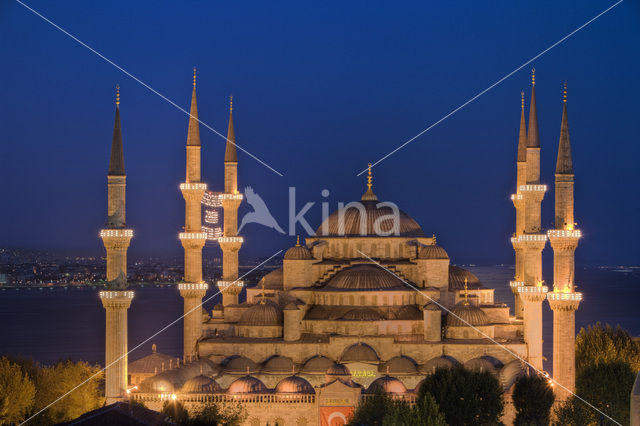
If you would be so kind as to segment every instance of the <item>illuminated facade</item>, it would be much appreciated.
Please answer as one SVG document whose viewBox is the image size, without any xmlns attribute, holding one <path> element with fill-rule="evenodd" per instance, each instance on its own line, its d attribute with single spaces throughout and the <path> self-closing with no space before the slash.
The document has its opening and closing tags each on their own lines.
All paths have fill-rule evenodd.
<svg viewBox="0 0 640 426">
<path fill-rule="evenodd" d="M 567 349 L 574 339 L 572 318 L 564 314 L 579 301 L 579 293 L 548 291 L 542 280 L 541 253 L 549 238 L 557 254 L 554 288 L 572 283 L 573 260 L 564 244 L 561 253 L 559 241 L 571 240 L 577 234 L 565 224 L 573 220 L 572 193 L 562 192 L 560 206 L 562 227 L 544 234 L 541 227 L 541 202 L 547 188 L 540 181 L 540 155 L 534 85 L 532 95 L 528 131 L 522 104 L 517 164 L 517 191 L 512 197 L 516 210 L 516 231 L 511 241 L 516 252 L 516 273 L 511 285 L 516 299 L 516 310 L 511 316 L 507 305 L 494 300 L 494 290 L 484 286 L 474 274 L 451 263 L 448 253 L 407 214 L 380 204 L 369 172 L 366 190 L 356 205 L 331 213 L 312 236 L 285 251 L 282 268 L 270 272 L 258 283 L 247 287 L 238 278 L 238 252 L 244 240 L 237 233 L 237 209 L 243 198 L 238 192 L 235 136 L 231 109 L 224 162 L 224 192 L 217 197 L 224 209 L 224 233 L 218 240 L 223 253 L 222 279 L 216 283 L 223 300 L 210 313 L 192 309 L 200 319 L 199 325 L 185 319 L 185 356 L 170 367 L 149 364 L 150 371 L 141 372 L 139 387 L 131 396 L 158 410 L 166 399 L 176 398 L 190 408 L 207 401 L 226 403 L 241 402 L 248 413 L 247 425 L 283 424 L 290 425 L 343 424 L 358 403 L 379 389 L 398 398 L 414 402 L 421 381 L 436 369 L 462 364 L 472 369 L 493 372 L 503 385 L 507 407 L 504 421 L 508 423 L 513 415 L 509 397 L 513 384 L 527 369 L 521 358 L 542 370 L 542 302 L 548 298 L 562 327 L 557 327 L 562 366 L 573 361 Z M 181 293 L 198 292 L 194 299 L 201 300 L 208 288 L 201 278 L 201 244 L 197 252 L 196 275 L 190 275 L 185 253 L 185 283 L 180 284 Z M 186 226 L 181 241 L 205 239 L 198 227 Z M 189 173 L 192 164 L 200 165 L 199 153 L 197 162 L 187 162 L 187 183 L 202 185 L 197 191 L 205 191 L 199 176 Z M 190 118 L 189 139 L 198 121 Z M 191 115 L 196 111 L 194 86 Z M 247 298 L 241 302 L 238 297 L 244 289 Z M 566 184 L 566 174 L 556 178 Z"/>
</svg>

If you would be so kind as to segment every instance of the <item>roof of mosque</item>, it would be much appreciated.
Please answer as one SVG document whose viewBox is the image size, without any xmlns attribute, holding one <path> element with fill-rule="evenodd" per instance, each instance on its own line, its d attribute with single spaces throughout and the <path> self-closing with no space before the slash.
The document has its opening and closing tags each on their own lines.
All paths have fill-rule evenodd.
<svg viewBox="0 0 640 426">
<path fill-rule="evenodd" d="M 406 356 L 396 356 L 381 365 L 381 371 L 386 372 L 389 374 L 415 374 L 417 371 L 417 366 L 414 360 Z"/>
<path fill-rule="evenodd" d="M 314 394 L 315 392 L 314 388 L 308 381 L 301 377 L 297 376 L 290 376 L 280 381 L 276 386 L 275 392 L 282 394 Z"/>
<path fill-rule="evenodd" d="M 398 211 L 397 229 L 395 229 L 394 210 L 389 206 L 376 200 L 362 200 L 355 203 L 348 204 L 343 208 L 332 213 L 316 231 L 316 235 L 323 237 L 366 236 L 383 236 L 388 235 L 406 237 L 423 237 L 424 233 L 416 221 L 403 211 Z"/>
<path fill-rule="evenodd" d="M 290 373 L 293 371 L 294 366 L 293 362 L 290 358 L 278 355 L 274 355 L 265 362 L 262 369 L 263 373 L 275 374 Z"/>
<path fill-rule="evenodd" d="M 471 272 L 457 266 L 451 265 L 449 267 L 449 290 L 460 290 L 464 289 L 465 281 L 465 277 L 467 280 L 467 284 L 469 289 L 480 289 L 485 287 L 480 281 L 477 276 L 472 273 Z"/>
<path fill-rule="evenodd" d="M 162 371 L 164 363 L 164 368 L 169 368 L 170 361 L 177 363 L 177 360 L 172 356 L 157 352 L 155 343 L 152 346 L 152 353 L 129 363 L 128 366 L 128 372 L 134 374 L 150 374 Z"/>
<path fill-rule="evenodd" d="M 483 326 L 490 323 L 489 319 L 482 309 L 476 306 L 463 302 L 458 302 L 447 316 L 446 323 L 447 326 Z"/>
<path fill-rule="evenodd" d="M 342 320 L 363 321 L 377 321 L 386 319 L 383 314 L 374 308 L 368 307 L 356 307 L 346 312 L 341 318 Z"/>
<path fill-rule="evenodd" d="M 447 253 L 442 247 L 435 245 L 425 245 L 420 248 L 418 258 L 423 259 L 450 259 Z"/>
<path fill-rule="evenodd" d="M 225 361 L 223 361 L 224 369 L 225 373 L 238 374 L 255 373 L 259 371 L 257 364 L 249 358 L 238 355 L 230 357 Z"/>
<path fill-rule="evenodd" d="M 334 363 L 333 361 L 321 355 L 317 355 L 307 360 L 301 370 L 301 372 L 305 373 L 314 374 L 325 374 L 327 371 Z"/>
<path fill-rule="evenodd" d="M 246 376 L 239 378 L 232 383 L 231 383 L 226 393 L 233 394 L 248 394 L 267 393 L 267 388 L 263 382 L 256 378 L 251 376 Z"/>
<path fill-rule="evenodd" d="M 183 393 L 211 393 L 220 391 L 221 389 L 220 385 L 213 379 L 209 377 L 203 375 L 199 375 L 190 379 L 182 386 L 181 391 Z"/>
<path fill-rule="evenodd" d="M 360 264 L 342 270 L 335 274 L 327 283 L 325 288 L 330 289 L 355 290 L 378 290 L 404 287 L 404 283 L 394 275 L 375 265 L 364 264 Z"/>
<path fill-rule="evenodd" d="M 480 357 L 474 358 L 464 363 L 465 368 L 470 370 L 479 372 L 488 371 L 494 373 L 496 372 L 496 368 L 492 362 L 487 359 Z"/>
<path fill-rule="evenodd" d="M 282 313 L 279 307 L 274 302 L 267 301 L 267 302 L 255 304 L 250 307 L 244 312 L 242 314 L 238 323 L 240 325 L 279 326 L 277 325 L 282 325 Z"/>
<path fill-rule="evenodd" d="M 338 363 L 334 364 L 330 367 L 330 368 L 326 370 L 326 375 L 333 376 L 351 376 L 351 373 L 349 369 L 346 365 Z"/>
<path fill-rule="evenodd" d="M 287 260 L 308 260 L 313 259 L 311 252 L 307 247 L 300 245 L 299 238 L 297 244 L 290 248 L 285 252 L 284 259 Z"/>
<path fill-rule="evenodd" d="M 282 289 L 283 285 L 283 268 L 279 268 L 272 271 L 267 274 L 262 278 L 262 282 L 265 288 L 270 289 Z"/>
<path fill-rule="evenodd" d="M 414 305 L 403 305 L 396 313 L 396 319 L 401 320 L 419 320 L 423 319 L 423 313 Z"/>
<path fill-rule="evenodd" d="M 385 393 L 398 394 L 402 394 L 407 392 L 405 385 L 399 380 L 393 377 L 387 376 L 383 376 L 373 381 L 367 390 L 367 393 L 375 393 L 381 391 Z"/>
<path fill-rule="evenodd" d="M 441 357 L 436 357 L 431 359 L 424 364 L 419 366 L 419 372 L 425 374 L 430 374 L 434 373 L 436 369 L 443 368 L 451 368 L 455 366 L 455 361 L 448 357 L 444 356 L 439 356 Z"/>
<path fill-rule="evenodd" d="M 357 343 L 346 348 L 342 355 L 341 360 L 343 362 L 350 362 L 348 361 L 356 362 L 360 361 L 369 362 L 377 362 L 379 359 L 374 349 L 370 346 L 364 343 Z"/>
</svg>

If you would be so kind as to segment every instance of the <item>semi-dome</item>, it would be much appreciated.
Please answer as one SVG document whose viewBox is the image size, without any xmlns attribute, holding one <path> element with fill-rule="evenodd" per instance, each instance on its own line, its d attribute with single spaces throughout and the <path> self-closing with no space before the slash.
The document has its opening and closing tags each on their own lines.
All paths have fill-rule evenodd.
<svg viewBox="0 0 640 426">
<path fill-rule="evenodd" d="M 444 368 L 451 368 L 455 366 L 455 362 L 451 359 L 445 356 L 436 357 L 431 359 L 424 364 L 419 366 L 419 372 L 425 374 L 430 374 L 434 373 L 437 369 Z"/>
<path fill-rule="evenodd" d="M 388 394 L 403 394 L 407 392 L 405 385 L 399 380 L 393 377 L 387 376 L 383 376 L 373 381 L 367 390 L 367 393 L 375 393 L 381 391 Z"/>
<path fill-rule="evenodd" d="M 181 391 L 183 393 L 211 393 L 220 391 L 220 385 L 213 379 L 209 377 L 203 375 L 199 375 L 190 379 L 182 386 Z"/>
<path fill-rule="evenodd" d="M 344 320 L 361 321 L 377 321 L 385 319 L 381 312 L 373 308 L 365 307 L 358 307 L 350 310 L 345 313 L 340 319 Z"/>
<path fill-rule="evenodd" d="M 425 245 L 420 248 L 418 256 L 419 259 L 450 259 L 447 253 L 442 247 L 435 245 Z"/>
<path fill-rule="evenodd" d="M 484 286 L 480 281 L 477 276 L 469 271 L 454 265 L 449 265 L 449 290 L 460 290 L 464 289 L 465 285 L 465 278 L 467 279 L 467 283 L 468 289 L 477 289 L 484 288 Z"/>
<path fill-rule="evenodd" d="M 460 327 L 465 326 L 484 326 L 490 323 L 489 319 L 482 309 L 476 306 L 463 302 L 458 302 L 447 316 L 446 323 L 447 326 L 456 326 Z"/>
<path fill-rule="evenodd" d="M 263 373 L 276 374 L 281 374 L 292 373 L 294 366 L 293 362 L 290 358 L 278 355 L 275 355 L 267 360 L 264 364 L 262 371 Z"/>
<path fill-rule="evenodd" d="M 297 244 L 286 251 L 284 257 L 285 260 L 308 260 L 313 259 L 313 257 L 310 250 L 304 246 L 300 245 L 298 237 Z"/>
<path fill-rule="evenodd" d="M 341 362 L 377 362 L 379 359 L 376 352 L 372 347 L 366 344 L 362 343 L 357 343 L 345 349 L 341 358 Z"/>
<path fill-rule="evenodd" d="M 252 394 L 267 393 L 267 388 L 263 382 L 256 378 L 251 376 L 244 376 L 234 381 L 228 388 L 227 393 L 232 394 Z"/>
<path fill-rule="evenodd" d="M 423 319 L 423 313 L 414 305 L 405 305 L 398 310 L 396 316 L 398 320 L 419 320 Z"/>
<path fill-rule="evenodd" d="M 312 385 L 308 381 L 301 377 L 297 376 L 290 376 L 280 381 L 276 386 L 275 391 L 278 394 L 314 394 L 315 392 Z"/>
<path fill-rule="evenodd" d="M 324 306 L 320 305 L 315 305 L 306 313 L 305 318 L 307 320 L 324 320 L 328 319 L 329 315 L 328 311 L 327 310 Z"/>
<path fill-rule="evenodd" d="M 372 265 L 361 264 L 343 270 L 339 272 L 328 281 L 326 287 L 333 289 L 356 290 L 377 290 L 401 287 L 404 287 L 404 283 L 399 278 L 379 267 Z"/>
<path fill-rule="evenodd" d="M 396 233 L 394 229 L 394 210 L 384 203 L 378 207 L 380 202 L 376 200 L 361 200 L 358 207 L 343 208 L 332 213 L 316 231 L 316 235 L 321 237 L 366 236 L 394 235 L 404 237 L 423 237 L 424 233 L 416 221 L 403 211 L 398 211 L 399 216 L 397 220 L 398 228 Z M 361 215 L 363 219 L 361 228 Z M 355 202 L 350 205 L 357 205 Z"/>
<path fill-rule="evenodd" d="M 333 376 L 346 376 L 350 377 L 351 373 L 347 366 L 343 364 L 339 363 L 336 363 L 326 370 L 326 375 Z"/>
<path fill-rule="evenodd" d="M 415 374 L 417 371 L 417 367 L 415 362 L 411 358 L 404 356 L 395 356 L 382 365 L 382 371 L 388 374 Z"/>
<path fill-rule="evenodd" d="M 242 356 L 234 356 L 227 359 L 226 363 L 224 363 L 224 372 L 231 374 L 240 374 L 255 373 L 258 371 L 258 367 L 256 363 L 250 359 L 246 357 Z"/>
<path fill-rule="evenodd" d="M 301 370 L 302 373 L 311 374 L 324 374 L 334 363 L 333 361 L 323 356 L 317 355 L 307 360 Z"/>
<path fill-rule="evenodd" d="M 251 306 L 242 314 L 238 323 L 240 325 L 267 326 L 275 326 L 282 325 L 282 313 L 279 307 L 273 302 L 268 301 L 266 302 L 262 302 Z"/>
</svg>

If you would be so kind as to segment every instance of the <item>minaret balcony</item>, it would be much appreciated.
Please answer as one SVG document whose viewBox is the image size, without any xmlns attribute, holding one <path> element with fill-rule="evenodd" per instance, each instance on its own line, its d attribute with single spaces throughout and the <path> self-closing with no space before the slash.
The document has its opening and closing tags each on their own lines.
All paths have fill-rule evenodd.
<svg viewBox="0 0 640 426">
<path fill-rule="evenodd" d="M 240 202 L 243 198 L 243 194 L 239 193 L 221 193 L 220 195 L 220 199 L 225 200 L 240 200 Z"/>
<path fill-rule="evenodd" d="M 544 249 L 548 238 L 546 234 L 521 234 L 511 238 L 511 242 L 514 248 L 515 249 L 540 250 Z"/>
<path fill-rule="evenodd" d="M 182 232 L 180 233 L 179 234 L 179 239 L 182 240 L 206 240 L 207 236 L 207 232 Z"/>
<path fill-rule="evenodd" d="M 242 236 L 233 236 L 227 237 L 223 236 L 218 238 L 218 242 L 222 244 L 227 243 L 242 243 L 245 241 L 244 240 Z"/>
<path fill-rule="evenodd" d="M 128 309 L 134 296 L 134 291 L 102 291 L 99 293 L 104 309 Z"/>
<path fill-rule="evenodd" d="M 550 239 L 557 238 L 579 239 L 582 235 L 580 230 L 576 229 L 568 230 L 555 229 L 553 230 L 549 230 L 547 234 Z"/>
<path fill-rule="evenodd" d="M 207 184 L 205 183 L 199 182 L 196 182 L 192 183 L 181 183 L 180 185 L 180 189 L 181 191 L 188 190 L 198 190 L 203 191 L 207 190 Z"/>
<path fill-rule="evenodd" d="M 178 289 L 182 291 L 183 290 L 205 290 L 205 292 L 208 288 L 208 284 L 203 282 L 199 283 L 179 283 L 178 285 Z"/>
<path fill-rule="evenodd" d="M 133 230 L 129 229 L 104 229 L 100 231 L 100 238 L 127 238 L 129 239 L 133 237 Z"/>
<path fill-rule="evenodd" d="M 216 282 L 218 283 L 217 284 L 218 288 L 223 289 L 234 287 L 242 288 L 245 284 L 244 281 L 240 280 L 235 280 L 231 281 L 225 280 L 221 280 Z"/>
<path fill-rule="evenodd" d="M 100 290 L 99 295 L 101 299 L 133 299 L 134 297 L 134 292 L 132 291 L 101 291 Z"/>
<path fill-rule="evenodd" d="M 543 193 L 547 191 L 547 185 L 539 184 L 527 184 L 523 185 L 520 185 L 519 188 L 520 193 L 533 192 L 543 192 Z"/>
<path fill-rule="evenodd" d="M 525 283 L 522 281 L 510 281 L 509 284 L 510 288 L 511 288 L 513 293 L 518 293 L 518 289 L 523 286 L 525 286 Z"/>
<path fill-rule="evenodd" d="M 529 302 L 541 302 L 547 297 L 548 293 L 548 287 L 543 285 L 529 286 L 525 286 L 517 287 L 518 293 L 523 300 Z"/>
<path fill-rule="evenodd" d="M 548 294 L 547 297 L 550 307 L 554 311 L 573 311 L 577 310 L 580 303 L 582 299 L 582 293 L 578 292 L 559 292 L 555 291 Z"/>
</svg>

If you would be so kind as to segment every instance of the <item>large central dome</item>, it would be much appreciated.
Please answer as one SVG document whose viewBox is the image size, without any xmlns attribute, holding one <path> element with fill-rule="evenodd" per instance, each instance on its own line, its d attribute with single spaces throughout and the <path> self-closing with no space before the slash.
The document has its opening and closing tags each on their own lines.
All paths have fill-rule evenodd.
<svg viewBox="0 0 640 426">
<path fill-rule="evenodd" d="M 403 211 L 398 210 L 398 219 L 394 220 L 393 216 L 394 212 L 392 208 L 384 204 L 378 207 L 379 201 L 375 200 L 360 200 L 362 207 L 354 207 L 344 208 L 336 211 L 331 214 L 316 231 L 316 236 L 378 236 L 385 235 L 407 237 L 423 237 L 424 234 L 419 224 Z M 394 232 L 394 227 L 396 220 L 398 223 L 398 228 Z"/>
<path fill-rule="evenodd" d="M 398 278 L 391 273 L 377 266 L 361 264 L 342 270 L 329 280 L 326 287 L 332 289 L 355 290 L 377 290 L 404 287 L 404 283 Z"/>
</svg>

